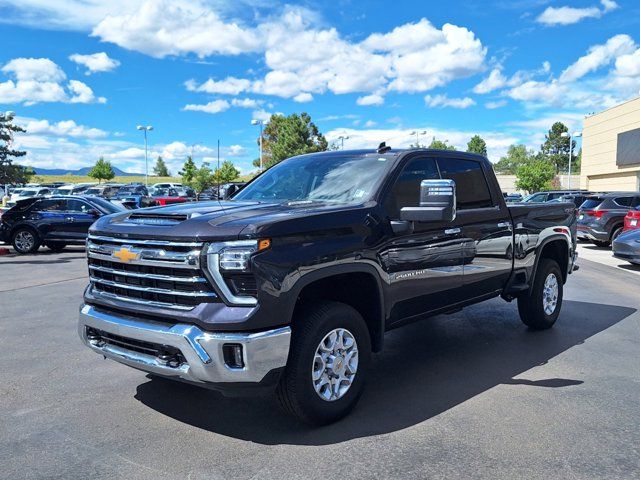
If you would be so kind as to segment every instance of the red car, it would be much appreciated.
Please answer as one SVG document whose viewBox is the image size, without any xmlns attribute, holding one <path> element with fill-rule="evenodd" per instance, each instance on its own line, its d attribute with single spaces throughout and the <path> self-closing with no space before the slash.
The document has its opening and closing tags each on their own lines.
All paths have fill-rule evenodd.
<svg viewBox="0 0 640 480">
<path fill-rule="evenodd" d="M 163 206 L 172 204 L 189 202 L 193 200 L 190 196 L 180 195 L 177 189 L 173 188 L 157 188 L 150 194 L 158 206 Z"/>
<path fill-rule="evenodd" d="M 640 206 L 635 208 L 637 209 L 629 210 L 627 214 L 624 218 L 624 227 L 623 231 L 627 231 L 640 228 Z"/>
</svg>

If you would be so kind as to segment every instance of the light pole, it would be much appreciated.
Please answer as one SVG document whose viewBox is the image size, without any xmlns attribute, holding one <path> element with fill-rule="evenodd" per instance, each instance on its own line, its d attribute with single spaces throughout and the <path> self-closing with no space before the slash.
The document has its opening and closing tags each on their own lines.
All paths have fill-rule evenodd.
<svg viewBox="0 0 640 480">
<path fill-rule="evenodd" d="M 259 125 L 260 128 L 259 147 L 260 171 L 264 170 L 263 169 L 263 127 L 264 123 L 262 120 L 254 119 L 251 122 L 252 125 Z"/>
<path fill-rule="evenodd" d="M 578 138 L 582 136 L 582 132 L 578 131 L 571 134 L 568 132 L 562 132 L 560 137 L 567 138 L 568 136 L 570 143 L 570 152 L 568 168 L 568 189 L 571 190 L 571 179 L 572 181 L 571 174 L 572 158 L 573 142 L 573 138 L 578 137 Z"/>
<path fill-rule="evenodd" d="M 416 148 L 420 148 L 419 141 L 419 135 L 426 135 L 427 133 L 427 131 L 425 130 L 421 132 L 417 130 L 412 132 L 411 131 L 410 135 L 416 135 Z"/>
<path fill-rule="evenodd" d="M 340 136 L 339 135 L 338 140 L 341 140 L 341 150 L 344 150 L 344 140 L 347 140 L 351 137 L 347 136 Z"/>
<path fill-rule="evenodd" d="M 147 132 L 153 130 L 153 126 L 145 126 L 139 125 L 138 124 L 137 129 L 138 130 L 144 131 L 145 149 L 145 186 L 149 187 L 148 186 L 148 161 Z"/>
</svg>

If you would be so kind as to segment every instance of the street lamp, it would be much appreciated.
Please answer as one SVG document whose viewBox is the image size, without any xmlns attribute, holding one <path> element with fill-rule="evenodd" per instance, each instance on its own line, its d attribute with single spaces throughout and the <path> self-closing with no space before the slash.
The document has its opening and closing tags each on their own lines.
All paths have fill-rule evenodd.
<svg viewBox="0 0 640 480">
<path fill-rule="evenodd" d="M 251 122 L 252 125 L 259 125 L 260 128 L 259 147 L 260 171 L 264 170 L 263 169 L 263 127 L 264 123 L 262 120 L 254 119 Z"/>
<path fill-rule="evenodd" d="M 341 150 L 344 150 L 344 140 L 347 140 L 351 137 L 347 136 L 340 136 L 336 139 L 341 140 Z"/>
<path fill-rule="evenodd" d="M 582 137 L 582 132 L 578 131 L 572 133 L 571 135 L 569 132 L 562 132 L 560 137 L 567 138 L 568 136 L 570 143 L 570 153 L 568 169 L 568 189 L 571 190 L 571 172 L 572 158 L 573 142 L 573 138 L 578 137 Z"/>
<path fill-rule="evenodd" d="M 144 131 L 145 147 L 145 186 L 149 187 L 148 186 L 148 154 L 147 149 L 148 151 L 147 142 L 147 132 L 153 130 L 153 126 L 145 126 L 139 125 L 138 124 L 137 129 L 138 130 Z"/>
<path fill-rule="evenodd" d="M 410 135 L 416 135 L 416 147 L 419 148 L 419 135 L 426 135 L 427 133 L 427 131 L 425 130 L 420 132 L 420 131 L 417 130 L 412 132 L 411 131 Z"/>
</svg>

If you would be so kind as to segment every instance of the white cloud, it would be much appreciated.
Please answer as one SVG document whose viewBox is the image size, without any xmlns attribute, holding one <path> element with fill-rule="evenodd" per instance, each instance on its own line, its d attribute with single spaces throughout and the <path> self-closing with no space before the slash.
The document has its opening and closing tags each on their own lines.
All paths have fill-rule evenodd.
<svg viewBox="0 0 640 480">
<path fill-rule="evenodd" d="M 252 119 L 261 121 L 265 123 L 267 123 L 270 119 L 273 114 L 264 110 L 265 109 L 260 109 L 252 112 Z"/>
<path fill-rule="evenodd" d="M 626 77 L 640 77 L 640 47 L 635 52 L 622 55 L 616 59 L 615 64 L 615 74 L 619 76 Z"/>
<path fill-rule="evenodd" d="M 245 154 L 246 150 L 245 148 L 240 145 L 231 145 L 228 149 L 228 155 L 231 156 L 240 156 Z"/>
<path fill-rule="evenodd" d="M 17 123 L 25 128 L 28 135 L 40 135 L 62 137 L 68 137 L 94 139 L 107 137 L 108 132 L 97 128 L 92 128 L 77 124 L 72 120 L 61 121 L 51 123 L 45 119 L 38 120 L 25 118 L 18 118 Z"/>
<path fill-rule="evenodd" d="M 264 103 L 262 100 L 258 100 L 250 98 L 245 98 L 241 99 L 235 98 L 231 100 L 231 105 L 235 107 L 244 108 L 256 108 L 260 106 L 260 105 Z"/>
<path fill-rule="evenodd" d="M 502 73 L 501 69 L 495 67 L 486 78 L 485 78 L 473 88 L 473 92 L 479 94 L 484 94 L 489 93 L 496 90 L 504 87 L 507 83 L 507 79 Z"/>
<path fill-rule="evenodd" d="M 384 104 L 384 96 L 377 94 L 372 94 L 357 98 L 356 103 L 361 106 L 369 106 L 374 105 L 378 106 Z"/>
<path fill-rule="evenodd" d="M 581 57 L 563 71 L 560 77 L 560 81 L 565 82 L 578 80 L 585 75 L 611 63 L 619 56 L 632 53 L 637 47 L 633 39 L 629 35 L 621 34 L 613 37 L 609 38 L 605 44 L 597 45 L 590 47 L 587 54 Z"/>
<path fill-rule="evenodd" d="M 302 92 L 292 98 L 295 102 L 302 103 L 310 102 L 313 100 L 313 96 L 309 93 L 305 92 Z"/>
<path fill-rule="evenodd" d="M 205 104 L 187 104 L 182 110 L 189 111 L 199 111 L 214 114 L 223 112 L 229 109 L 231 105 L 227 100 L 217 99 L 219 100 L 214 100 Z"/>
<path fill-rule="evenodd" d="M 372 120 L 369 120 L 365 122 L 364 126 L 365 128 L 369 128 L 373 127 L 377 125 L 377 122 L 376 122 Z"/>
<path fill-rule="evenodd" d="M 600 18 L 606 13 L 618 8 L 618 4 L 612 0 L 601 0 L 601 8 L 594 6 L 583 8 L 577 8 L 565 6 L 561 7 L 547 7 L 536 19 L 536 21 L 545 25 L 568 25 L 577 23 L 587 18 Z"/>
<path fill-rule="evenodd" d="M 82 82 L 75 80 L 70 80 L 65 86 L 66 75 L 59 66 L 49 59 L 45 58 L 17 58 L 10 61 L 2 67 L 1 71 L 5 74 L 14 78 L 0 83 L 0 103 L 23 103 L 28 106 L 41 102 L 100 103 L 106 103 L 105 97 L 96 97 L 90 87 Z"/>
<path fill-rule="evenodd" d="M 108 72 L 114 70 L 120 65 L 120 61 L 110 58 L 104 51 L 92 54 L 85 55 L 79 54 L 73 54 L 69 56 L 70 60 L 80 65 L 84 66 L 87 70 L 84 74 L 88 75 L 99 72 Z"/>
<path fill-rule="evenodd" d="M 485 108 L 490 109 L 497 109 L 503 107 L 507 105 L 507 100 L 498 100 L 496 101 L 490 101 L 485 103 Z"/>
<path fill-rule="evenodd" d="M 440 94 L 435 96 L 427 95 L 423 98 L 427 106 L 432 107 L 437 107 L 441 108 L 448 107 L 459 109 L 465 109 L 472 106 L 477 103 L 470 97 L 458 98 L 450 98 L 444 94 Z"/>
<path fill-rule="evenodd" d="M 187 90 L 197 92 L 203 92 L 217 94 L 237 95 L 242 92 L 249 90 L 251 83 L 249 80 L 229 76 L 223 80 L 217 81 L 210 78 L 199 86 L 196 81 L 192 79 L 185 82 Z"/>
<path fill-rule="evenodd" d="M 235 55 L 259 50 L 260 40 L 255 31 L 234 21 L 226 22 L 218 14 L 199 1 L 191 2 L 184 0 L 146 0 L 134 12 L 116 13 L 109 14 L 93 28 L 92 35 L 125 48 L 141 52 L 156 58 L 161 58 L 171 55 L 182 55 L 193 53 L 201 58 L 215 54 L 228 55 Z"/>
</svg>

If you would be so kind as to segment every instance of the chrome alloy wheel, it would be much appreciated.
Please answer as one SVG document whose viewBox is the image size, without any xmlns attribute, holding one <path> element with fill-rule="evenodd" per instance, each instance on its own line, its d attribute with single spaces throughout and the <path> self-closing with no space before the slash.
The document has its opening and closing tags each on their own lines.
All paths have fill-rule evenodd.
<svg viewBox="0 0 640 480">
<path fill-rule="evenodd" d="M 33 248 L 35 244 L 35 239 L 32 233 L 28 231 L 24 230 L 18 233 L 15 238 L 15 246 L 22 252 L 26 252 Z"/>
<path fill-rule="evenodd" d="M 543 300 L 543 308 L 546 315 L 551 315 L 555 310 L 557 305 L 559 290 L 558 281 L 556 275 L 551 272 L 546 278 L 544 284 L 542 302 Z"/>
<path fill-rule="evenodd" d="M 345 329 L 339 328 L 331 331 L 324 337 L 317 347 L 312 368 L 312 379 L 316 393 L 325 401 L 334 401 L 343 397 L 349 389 L 354 381 L 358 366 L 358 349 L 356 341 L 352 333 Z"/>
</svg>

